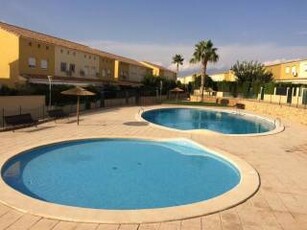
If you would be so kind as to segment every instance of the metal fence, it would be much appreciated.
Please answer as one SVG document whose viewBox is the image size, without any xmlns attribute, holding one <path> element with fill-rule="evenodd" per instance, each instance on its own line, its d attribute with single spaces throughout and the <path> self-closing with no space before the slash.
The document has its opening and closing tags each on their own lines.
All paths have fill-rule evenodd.
<svg viewBox="0 0 307 230">
<path fill-rule="evenodd" d="M 95 102 L 86 101 L 86 102 L 80 103 L 80 111 L 90 110 L 108 107 L 129 106 L 133 106 L 137 105 L 142 106 L 149 105 L 158 104 L 167 99 L 168 99 L 168 95 L 144 96 L 135 95 L 125 93 L 122 97 L 116 98 L 109 98 L 107 99 L 103 98 Z M 76 104 L 67 104 L 69 105 L 55 106 L 50 107 L 48 106 L 42 106 L 31 108 L 20 106 L 16 106 L 16 108 L 12 108 L 8 109 L 3 107 L 0 112 L 0 126 L 1 124 L 0 130 L 4 130 L 7 128 L 7 124 L 5 122 L 5 116 L 16 115 L 30 113 L 33 119 L 41 121 L 47 121 L 51 118 L 48 117 L 48 110 L 61 109 L 67 114 L 71 114 L 76 113 Z"/>
</svg>

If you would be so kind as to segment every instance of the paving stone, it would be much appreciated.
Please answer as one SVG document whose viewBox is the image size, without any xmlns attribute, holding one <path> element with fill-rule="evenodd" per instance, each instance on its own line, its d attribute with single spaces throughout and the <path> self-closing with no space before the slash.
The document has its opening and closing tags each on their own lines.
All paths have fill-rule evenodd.
<svg viewBox="0 0 307 230">
<path fill-rule="evenodd" d="M 221 218 L 219 214 L 213 214 L 201 218 L 202 220 L 202 229 L 209 230 L 221 230 L 222 228 Z"/>
<path fill-rule="evenodd" d="M 96 230 L 98 228 L 98 224 L 86 223 L 78 223 L 78 224 L 75 229 L 76 230 Z"/>
<path fill-rule="evenodd" d="M 23 214 L 14 210 L 10 210 L 0 217 L 0 229 L 4 229 L 10 227 L 10 225 L 11 225 L 19 219 L 22 215 Z"/>
<path fill-rule="evenodd" d="M 29 229 L 31 230 L 50 230 L 54 228 L 59 221 L 55 220 L 47 219 L 42 219 L 40 220 L 34 225 Z"/>
<path fill-rule="evenodd" d="M 62 221 L 58 223 L 53 229 L 54 230 L 72 230 L 76 228 L 77 225 L 78 224 L 74 222 L 70 222 Z"/>
<path fill-rule="evenodd" d="M 20 217 L 22 218 L 19 219 L 8 228 L 8 230 L 21 230 L 28 229 L 41 219 L 41 217 L 31 215 L 27 214 L 24 215 Z"/>
</svg>

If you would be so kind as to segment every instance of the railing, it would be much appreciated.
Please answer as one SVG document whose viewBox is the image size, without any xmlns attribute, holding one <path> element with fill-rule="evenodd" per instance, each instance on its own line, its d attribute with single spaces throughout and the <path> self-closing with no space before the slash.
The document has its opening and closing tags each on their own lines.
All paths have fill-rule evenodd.
<svg viewBox="0 0 307 230">
<path fill-rule="evenodd" d="M 25 113 L 30 113 L 34 120 L 45 121 L 49 120 L 48 114 L 48 110 L 61 109 L 64 111 L 62 112 L 69 114 L 76 113 L 76 104 L 69 104 L 62 106 L 53 106 L 50 108 L 47 106 L 42 106 L 34 108 L 28 108 L 20 106 L 16 107 L 16 109 L 8 109 L 4 108 L 0 109 L 0 130 L 6 130 L 6 125 L 4 119 L 5 116 L 22 114 Z M 144 108 L 142 106 L 147 105 L 159 104 L 161 99 L 160 97 L 142 96 L 137 101 L 135 97 L 119 98 L 109 99 L 105 99 L 103 104 L 101 100 L 94 103 L 90 103 L 90 108 L 84 103 L 80 103 L 80 112 L 87 109 L 95 109 L 105 107 L 115 107 L 131 105 L 133 106 L 137 105 L 141 106 L 140 108 L 139 113 L 144 112 Z M 163 96 L 162 100 L 166 100 L 166 96 Z"/>
</svg>

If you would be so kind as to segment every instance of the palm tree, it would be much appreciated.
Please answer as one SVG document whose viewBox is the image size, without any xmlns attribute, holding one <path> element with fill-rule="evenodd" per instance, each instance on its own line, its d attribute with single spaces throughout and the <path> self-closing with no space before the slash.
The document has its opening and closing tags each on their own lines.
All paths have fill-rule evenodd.
<svg viewBox="0 0 307 230">
<path fill-rule="evenodd" d="M 217 48 L 213 47 L 213 44 L 211 40 L 207 40 L 209 41 L 201 41 L 195 45 L 195 48 L 192 59 L 191 58 L 190 63 L 194 63 L 195 64 L 201 62 L 202 66 L 201 73 L 201 87 L 200 85 L 201 93 L 201 97 L 203 101 L 204 90 L 204 86 L 206 73 L 208 62 L 210 62 L 214 63 L 218 61 L 219 57 L 217 53 Z"/>
<path fill-rule="evenodd" d="M 177 75 L 179 71 L 179 66 L 182 65 L 183 65 L 184 58 L 181 56 L 183 55 L 177 54 L 171 59 L 173 59 L 172 63 L 175 64 L 176 64 L 177 70 Z"/>
</svg>

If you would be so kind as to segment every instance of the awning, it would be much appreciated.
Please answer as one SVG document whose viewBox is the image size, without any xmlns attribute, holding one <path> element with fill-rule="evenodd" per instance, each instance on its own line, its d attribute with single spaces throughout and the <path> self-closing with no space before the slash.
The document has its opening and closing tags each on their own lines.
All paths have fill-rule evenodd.
<svg viewBox="0 0 307 230">
<path fill-rule="evenodd" d="M 87 79 L 74 77 L 70 77 L 52 76 L 52 84 L 55 85 L 64 85 L 85 86 L 90 86 L 88 85 L 101 86 L 107 84 L 113 85 L 124 86 L 140 87 L 142 84 L 138 82 L 123 81 L 119 81 L 103 79 Z M 47 75 L 22 75 L 23 78 L 26 78 L 29 83 L 38 84 L 50 84 L 49 80 Z"/>
</svg>

